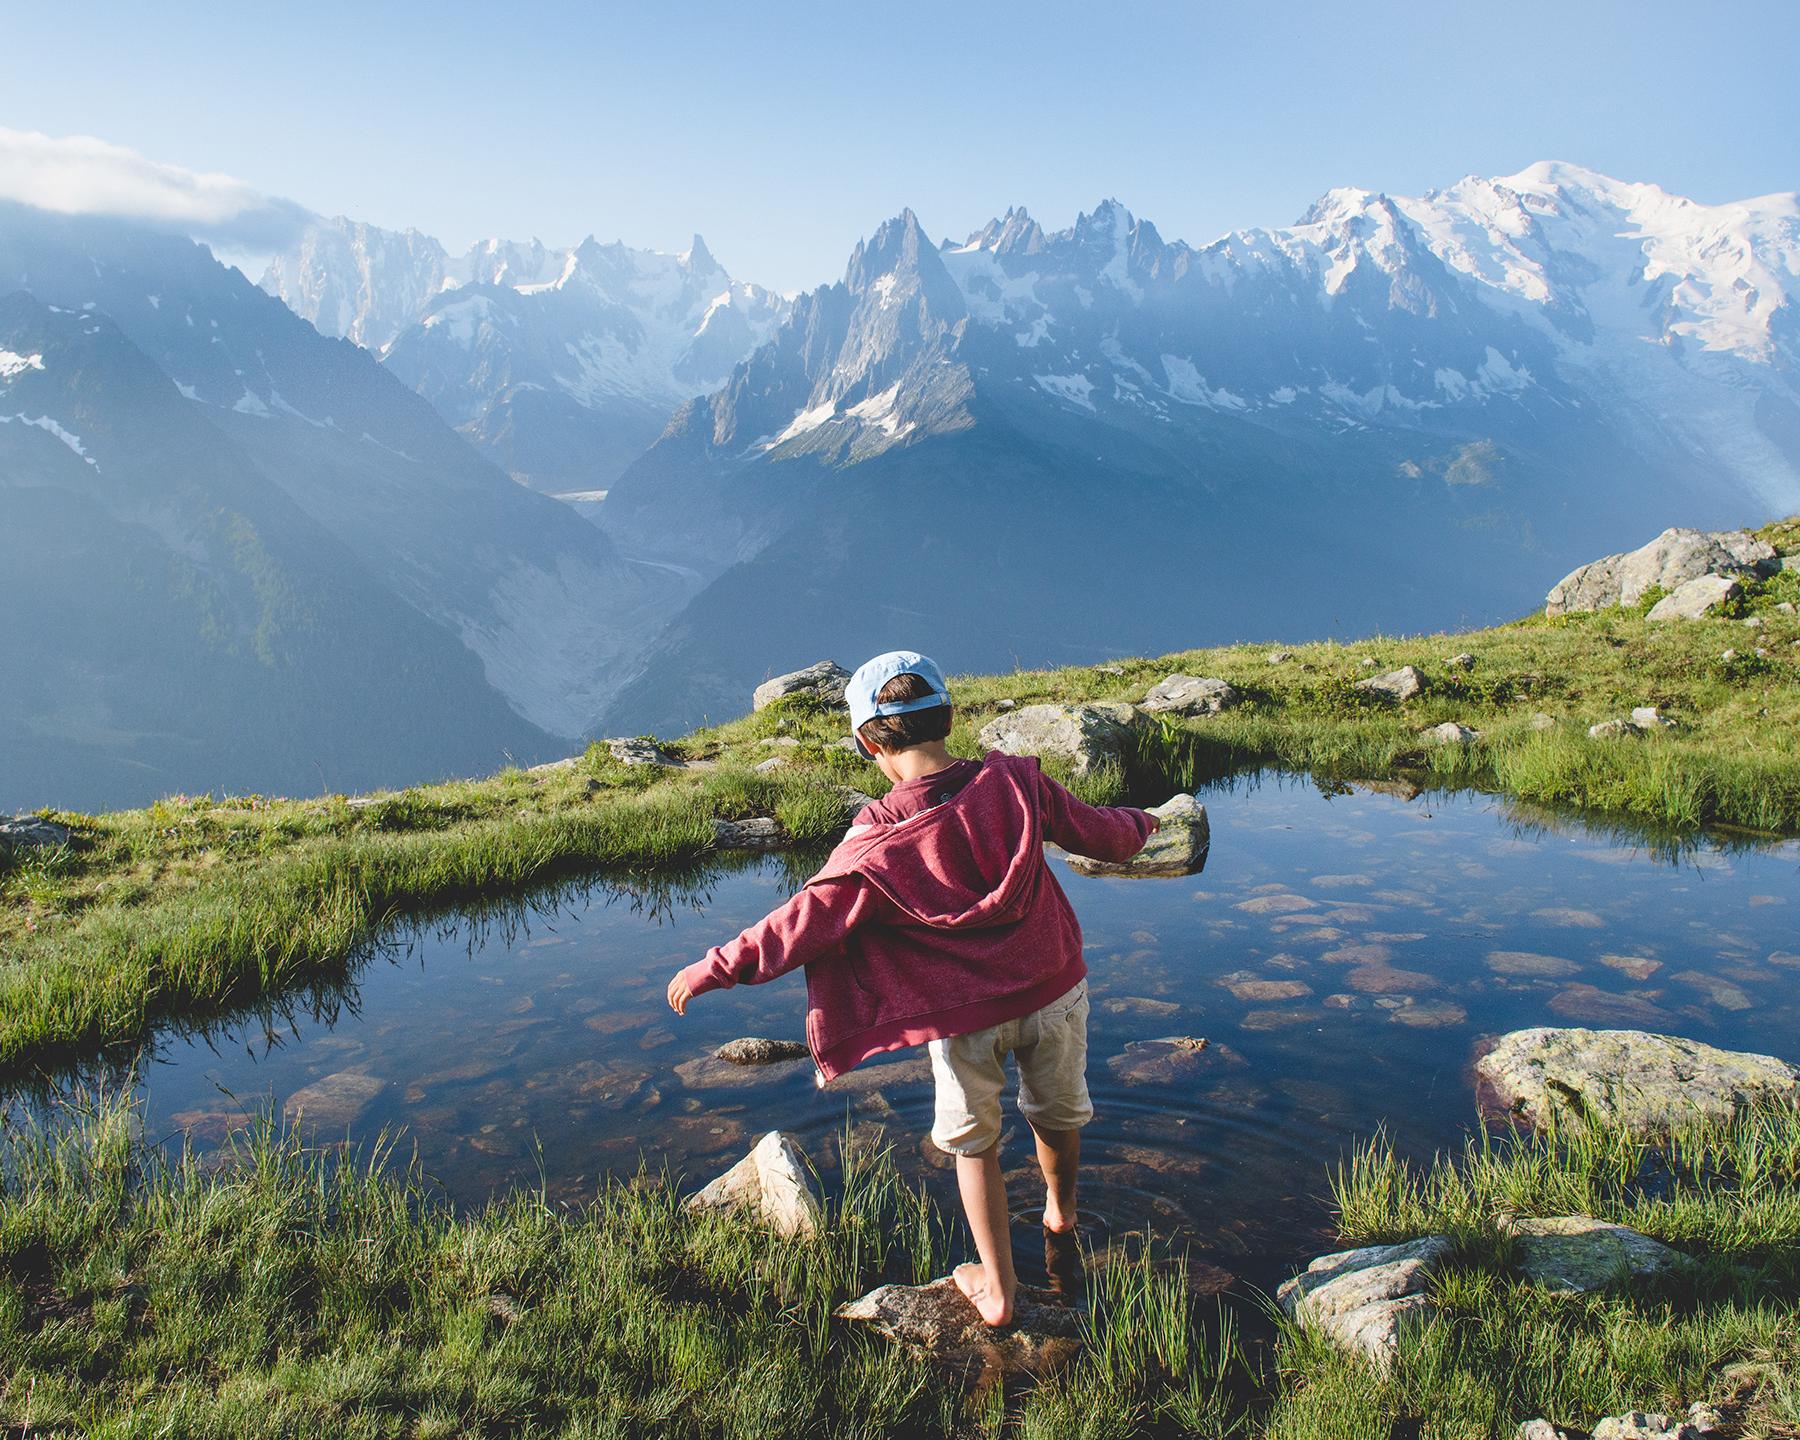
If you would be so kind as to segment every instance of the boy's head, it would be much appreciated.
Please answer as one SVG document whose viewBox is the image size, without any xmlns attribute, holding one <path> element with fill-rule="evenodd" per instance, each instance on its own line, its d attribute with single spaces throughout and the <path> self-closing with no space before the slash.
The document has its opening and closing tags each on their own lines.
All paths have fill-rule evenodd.
<svg viewBox="0 0 1800 1440">
<path fill-rule="evenodd" d="M 913 651 L 896 651 L 877 656 L 860 666 L 845 688 L 857 750 L 866 758 L 875 758 L 874 747 L 889 753 L 945 738 L 950 730 L 952 711 L 949 690 L 935 661 Z"/>
</svg>

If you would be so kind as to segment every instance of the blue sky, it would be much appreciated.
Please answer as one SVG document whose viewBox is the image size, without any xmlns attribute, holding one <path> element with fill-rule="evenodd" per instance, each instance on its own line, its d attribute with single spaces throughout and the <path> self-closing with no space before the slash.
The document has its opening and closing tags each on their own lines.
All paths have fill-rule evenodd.
<svg viewBox="0 0 1800 1440">
<path fill-rule="evenodd" d="M 1054 227 L 1113 194 L 1172 237 L 1202 243 L 1235 226 L 1290 223 L 1323 190 L 1342 183 L 1406 193 L 1556 157 L 1714 201 L 1800 187 L 1800 4 L 1770 3 L 1344 4 L 826 4 L 532 5 L 315 3 L 302 7 L 186 0 L 170 6 L 86 0 L 9 0 L 0 21 L 0 126 L 55 135 L 94 135 L 162 162 L 231 176 L 310 208 L 433 233 L 455 248 L 492 233 L 567 243 L 585 234 L 678 250 L 696 230 L 735 274 L 790 290 L 838 277 L 855 240 L 909 204 L 934 235 L 962 235 L 1016 202 Z"/>
</svg>

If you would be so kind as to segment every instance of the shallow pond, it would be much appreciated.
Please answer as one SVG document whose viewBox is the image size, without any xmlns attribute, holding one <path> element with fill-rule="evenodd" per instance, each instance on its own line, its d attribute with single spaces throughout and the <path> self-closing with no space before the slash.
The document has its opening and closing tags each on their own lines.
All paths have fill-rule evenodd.
<svg viewBox="0 0 1800 1440">
<path fill-rule="evenodd" d="M 1215 836 L 1206 873 L 1184 880 L 1088 880 L 1053 860 L 1086 928 L 1093 997 L 1090 1074 L 1098 1115 L 1086 1138 L 1082 1203 L 1096 1236 L 1147 1225 L 1188 1242 L 1197 1258 L 1267 1287 L 1321 1238 L 1328 1167 L 1381 1123 L 1413 1154 L 1456 1143 L 1475 1115 L 1469 1068 L 1478 1037 L 1536 1023 L 1646 1027 L 1788 1056 L 1800 1051 L 1800 843 L 1755 848 L 1705 841 L 1679 852 L 1573 824 L 1527 819 L 1503 802 L 1476 795 L 1411 797 L 1362 788 L 1329 795 L 1307 781 L 1269 778 L 1205 792 Z M 425 1169 L 459 1202 L 543 1180 L 554 1199 L 588 1195 L 600 1174 L 651 1165 L 703 1181 L 772 1126 L 794 1131 L 828 1173 L 844 1131 L 892 1139 L 904 1164 L 952 1197 L 951 1181 L 919 1144 L 932 1114 L 930 1074 L 919 1051 L 871 1063 L 822 1092 L 805 1060 L 756 1072 L 709 1060 L 713 1047 L 738 1035 L 800 1036 L 804 977 L 704 996 L 679 1020 L 662 1002 L 668 975 L 781 900 L 793 883 L 774 860 L 699 878 L 696 891 L 645 899 L 597 885 L 502 921 L 454 920 L 376 958 L 337 1001 L 296 1015 L 233 1024 L 204 1037 L 163 1036 L 140 1073 L 150 1131 L 209 1147 L 261 1105 L 296 1106 L 329 1139 L 403 1126 Z M 1021 1172 L 1011 1194 L 1023 1228 L 1040 1193 Z M 1007 1164 L 1029 1163 L 1027 1136 L 1013 1118 Z M 1201 1053 L 1156 1040 L 1206 1036 Z"/>
</svg>

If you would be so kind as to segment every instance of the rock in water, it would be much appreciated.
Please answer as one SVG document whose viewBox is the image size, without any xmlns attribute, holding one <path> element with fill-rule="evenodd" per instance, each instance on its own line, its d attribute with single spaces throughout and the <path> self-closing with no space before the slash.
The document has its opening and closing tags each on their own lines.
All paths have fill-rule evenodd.
<svg viewBox="0 0 1800 1440">
<path fill-rule="evenodd" d="M 740 1209 L 758 1216 L 777 1233 L 786 1236 L 816 1234 L 822 1222 L 821 1209 L 804 1155 L 791 1138 L 779 1131 L 769 1131 L 745 1157 L 686 1201 L 689 1209 Z"/>
<path fill-rule="evenodd" d="M 822 660 L 800 670 L 775 677 L 756 687 L 752 699 L 753 709 L 758 711 L 779 700 L 798 697 L 833 708 L 846 708 L 843 690 L 852 675 L 833 661 Z"/>
<path fill-rule="evenodd" d="M 1657 622 L 1678 619 L 1700 619 L 1743 593 L 1740 583 L 1731 576 L 1709 573 L 1687 581 L 1657 602 L 1648 613 L 1647 619 Z"/>
<path fill-rule="evenodd" d="M 1745 531 L 1709 532 L 1672 528 L 1636 551 L 1609 556 L 1579 568 L 1554 586 L 1546 597 L 1546 613 L 1551 616 L 1635 604 L 1653 587 L 1673 592 L 1689 581 L 1709 573 L 1724 575 L 1758 575 L 1772 572 L 1779 563 L 1774 548 Z"/>
<path fill-rule="evenodd" d="M 1240 697 L 1235 688 L 1222 679 L 1174 674 L 1162 680 L 1149 691 L 1140 708 L 1153 713 L 1173 713 L 1190 716 L 1219 713 L 1238 704 Z"/>
<path fill-rule="evenodd" d="M 1477 1063 L 1476 1072 L 1485 1103 L 1542 1129 L 1554 1122 L 1582 1122 L 1590 1114 L 1602 1122 L 1652 1137 L 1697 1120 L 1724 1120 L 1747 1108 L 1775 1104 L 1800 1108 L 1800 1068 L 1772 1056 L 1729 1051 L 1687 1039 L 1642 1031 L 1539 1027 L 1508 1033 Z"/>
<path fill-rule="evenodd" d="M 1314 1258 L 1306 1271 L 1281 1284 L 1276 1297 L 1286 1313 L 1308 1329 L 1318 1331 L 1343 1348 L 1362 1355 L 1384 1370 L 1396 1354 L 1401 1327 L 1429 1320 L 1433 1308 L 1425 1290 L 1431 1273 L 1451 1254 L 1450 1242 L 1444 1237 L 1430 1236 L 1402 1244 L 1359 1248 Z"/>
<path fill-rule="evenodd" d="M 1131 735 L 1146 723 L 1146 714 L 1136 706 L 1115 702 L 1090 702 L 1070 705 L 1041 704 L 1022 707 L 990 721 L 978 734 L 982 747 L 1011 754 L 1065 759 L 1076 776 L 1085 775 L 1106 765 L 1123 765 Z"/>
<path fill-rule="evenodd" d="M 1529 1281 L 1558 1295 L 1588 1294 L 1632 1281 L 1667 1274 L 1689 1264 L 1687 1256 L 1631 1228 L 1582 1216 L 1512 1219 L 1506 1226 L 1514 1236 L 1513 1262 Z"/>
<path fill-rule="evenodd" d="M 1210 827 L 1206 809 L 1193 795 L 1183 793 L 1147 812 L 1158 817 L 1161 825 L 1134 857 L 1122 862 L 1104 862 L 1081 856 L 1070 856 L 1070 866 L 1083 874 L 1134 877 L 1175 877 L 1196 874 L 1204 868 L 1210 847 Z"/>
<path fill-rule="evenodd" d="M 373 1101 L 385 1088 L 385 1082 L 379 1077 L 358 1071 L 344 1071 L 330 1074 L 292 1093 L 284 1106 L 284 1114 L 291 1121 L 304 1123 L 321 1132 L 345 1133 L 358 1121 Z"/>
<path fill-rule="evenodd" d="M 884 1285 L 838 1308 L 837 1317 L 848 1322 L 869 1325 L 877 1333 L 916 1352 L 954 1365 L 1041 1375 L 1059 1368 L 1074 1356 L 1080 1345 L 1077 1313 L 1046 1301 L 1028 1287 L 1021 1286 L 1016 1299 L 1014 1323 L 998 1330 L 986 1325 L 951 1277 L 944 1277 L 922 1286 Z"/>
<path fill-rule="evenodd" d="M 1408 665 L 1395 670 L 1356 683 L 1356 688 L 1397 701 L 1404 702 L 1422 693 L 1425 687 L 1425 677 L 1416 667 Z"/>
<path fill-rule="evenodd" d="M 759 1066 L 806 1058 L 810 1053 L 806 1044 L 797 1041 L 750 1037 L 745 1037 L 725 1043 L 714 1052 L 715 1058 L 742 1066 Z"/>
</svg>

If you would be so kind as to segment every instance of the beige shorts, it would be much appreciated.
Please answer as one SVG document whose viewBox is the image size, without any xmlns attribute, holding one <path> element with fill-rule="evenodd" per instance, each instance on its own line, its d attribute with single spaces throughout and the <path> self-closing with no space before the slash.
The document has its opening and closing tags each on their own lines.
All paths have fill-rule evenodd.
<svg viewBox="0 0 1800 1440">
<path fill-rule="evenodd" d="M 1057 999 L 1026 1016 L 992 1027 L 927 1044 L 936 1084 L 935 1117 L 931 1140 L 946 1153 L 971 1156 L 985 1153 L 999 1138 L 1005 1057 L 1012 1053 L 1019 1072 L 1018 1109 L 1030 1124 L 1044 1130 L 1061 1131 L 1081 1128 L 1092 1118 L 1093 1110 L 1085 1077 L 1089 1004 L 1085 978 Z"/>
</svg>

